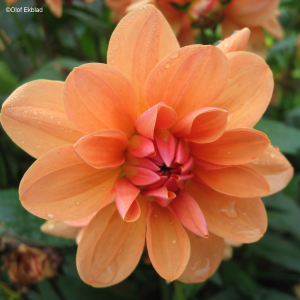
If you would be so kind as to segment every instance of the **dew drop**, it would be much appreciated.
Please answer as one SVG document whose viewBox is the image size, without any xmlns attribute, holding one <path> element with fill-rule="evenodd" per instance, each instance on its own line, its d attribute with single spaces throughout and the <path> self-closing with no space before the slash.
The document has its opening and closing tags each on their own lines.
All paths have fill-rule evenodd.
<svg viewBox="0 0 300 300">
<path fill-rule="evenodd" d="M 238 217 L 238 214 L 236 210 L 235 203 L 236 202 L 228 202 L 226 201 L 222 203 L 219 210 L 224 216 L 234 219 Z"/>
<path fill-rule="evenodd" d="M 23 140 L 21 140 L 20 143 L 23 144 L 26 142 Z"/>
<path fill-rule="evenodd" d="M 164 67 L 167 69 L 172 65 L 169 63 L 167 63 L 167 65 L 166 63 Z"/>
<path fill-rule="evenodd" d="M 179 56 L 179 52 L 178 51 L 173 53 L 168 57 L 175 59 L 173 58 L 177 58 Z"/>
<path fill-rule="evenodd" d="M 78 201 L 77 200 L 76 205 L 79 205 L 81 203 Z"/>
<path fill-rule="evenodd" d="M 53 219 L 54 215 L 50 213 L 48 213 L 47 216 L 49 219 Z"/>
<path fill-rule="evenodd" d="M 25 110 L 24 113 L 27 114 L 28 112 L 28 110 Z"/>
<path fill-rule="evenodd" d="M 159 216 L 156 214 L 153 216 L 156 218 Z"/>
<path fill-rule="evenodd" d="M 124 249 L 124 248 L 125 247 L 121 246 L 118 252 L 119 255 Z"/>
<path fill-rule="evenodd" d="M 272 152 L 270 155 L 271 158 L 274 158 L 275 156 L 274 152 L 273 154 Z"/>
<path fill-rule="evenodd" d="M 49 117 L 52 119 L 55 117 L 51 116 Z"/>
<path fill-rule="evenodd" d="M 37 111 L 33 111 L 33 114 L 36 115 L 37 115 Z"/>
<path fill-rule="evenodd" d="M 257 228 L 252 230 L 238 231 L 237 233 L 246 237 L 256 237 L 260 236 L 258 237 L 262 236 L 262 232 L 261 229 Z"/>
<path fill-rule="evenodd" d="M 175 244 L 176 244 L 176 240 L 173 240 L 172 243 Z"/>
<path fill-rule="evenodd" d="M 115 277 L 118 269 L 118 265 L 116 261 L 112 261 L 110 265 L 99 275 L 98 280 L 101 284 L 107 284 L 111 282 Z"/>
<path fill-rule="evenodd" d="M 227 42 L 226 43 L 225 41 L 224 46 L 226 49 L 229 45 L 229 43 Z"/>
<path fill-rule="evenodd" d="M 101 189 L 102 191 L 106 191 L 107 188 L 106 187 L 102 187 Z"/>
</svg>

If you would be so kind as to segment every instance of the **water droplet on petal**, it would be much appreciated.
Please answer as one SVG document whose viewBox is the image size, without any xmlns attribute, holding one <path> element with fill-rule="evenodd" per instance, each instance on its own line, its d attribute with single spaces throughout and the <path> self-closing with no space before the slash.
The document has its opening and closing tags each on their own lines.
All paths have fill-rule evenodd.
<svg viewBox="0 0 300 300">
<path fill-rule="evenodd" d="M 52 119 L 55 117 L 51 116 L 49 117 Z"/>
<path fill-rule="evenodd" d="M 47 216 L 49 219 L 53 219 L 54 215 L 50 213 L 48 213 Z"/>
<path fill-rule="evenodd" d="M 273 154 L 272 152 L 270 155 L 271 158 L 274 158 L 275 156 L 274 152 Z"/>
<path fill-rule="evenodd" d="M 28 112 L 28 110 L 25 110 L 24 113 L 27 114 Z"/>
<path fill-rule="evenodd" d="M 20 143 L 23 144 L 26 142 L 23 140 L 21 140 Z"/>
<path fill-rule="evenodd" d="M 175 244 L 176 244 L 176 240 L 173 240 L 172 243 Z"/>
<path fill-rule="evenodd" d="M 107 284 L 111 282 L 115 277 L 118 270 L 118 265 L 116 261 L 112 261 L 103 272 L 99 275 L 98 280 L 101 284 Z"/>
<path fill-rule="evenodd" d="M 79 205 L 81 203 L 78 201 L 77 200 L 76 205 Z"/>
<path fill-rule="evenodd" d="M 53 230 L 55 226 L 55 224 L 53 223 L 48 223 L 48 226 L 47 226 L 49 230 Z"/>
<path fill-rule="evenodd" d="M 164 67 L 167 69 L 172 65 L 169 63 L 167 63 L 167 65 L 166 63 Z"/>
<path fill-rule="evenodd" d="M 225 216 L 234 219 L 238 217 L 238 214 L 236 210 L 235 203 L 236 202 L 230 202 L 226 201 L 222 203 L 219 209 L 219 211 Z"/>
<path fill-rule="evenodd" d="M 226 43 L 225 41 L 224 46 L 226 49 L 229 45 L 229 43 L 227 42 Z"/>
<path fill-rule="evenodd" d="M 106 187 L 102 187 L 101 189 L 102 191 L 106 191 Z"/>
<path fill-rule="evenodd" d="M 36 115 L 37 115 L 37 111 L 33 111 L 33 114 Z"/>
<path fill-rule="evenodd" d="M 124 248 L 125 247 L 121 246 L 118 252 L 119 255 L 124 249 Z"/>
</svg>

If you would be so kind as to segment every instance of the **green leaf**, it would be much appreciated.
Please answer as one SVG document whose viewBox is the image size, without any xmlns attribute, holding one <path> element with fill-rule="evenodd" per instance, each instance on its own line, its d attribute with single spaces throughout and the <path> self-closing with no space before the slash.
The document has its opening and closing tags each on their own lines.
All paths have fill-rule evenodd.
<svg viewBox="0 0 300 300">
<path fill-rule="evenodd" d="M 271 289 L 267 290 L 265 290 L 264 294 L 263 292 L 263 297 L 260 299 L 267 300 L 297 300 L 297 298 L 287 294 L 279 292 L 279 291 Z"/>
<path fill-rule="evenodd" d="M 73 245 L 75 244 L 74 240 L 69 240 L 56 237 L 46 234 L 40 231 L 40 226 L 46 221 L 39 218 L 26 211 L 22 206 L 19 200 L 18 191 L 15 189 L 10 189 L 6 190 L 0 190 L 0 222 L 5 224 L 0 229 L 0 234 L 5 231 L 10 230 L 14 232 L 18 235 L 22 237 L 37 241 L 43 243 L 47 245 L 56 246 L 60 246 Z"/>
<path fill-rule="evenodd" d="M 225 290 L 224 290 L 206 299 L 207 300 L 243 300 L 243 297 L 238 294 L 234 289 L 230 288 Z"/>
<path fill-rule="evenodd" d="M 268 214 L 269 226 L 276 230 L 278 230 L 284 233 L 288 233 L 292 235 L 296 238 L 300 240 L 300 230 L 299 232 L 300 224 L 300 209 L 293 199 L 282 193 L 278 193 L 276 194 L 262 199 L 267 209 Z"/>
<path fill-rule="evenodd" d="M 281 152 L 288 154 L 297 154 L 300 147 L 300 130 L 290 127 L 286 125 L 281 122 L 263 118 L 254 128 L 263 132 L 268 135 L 269 139 L 271 140 L 272 144 L 278 146 Z"/>
<path fill-rule="evenodd" d="M 258 255 L 274 263 L 282 266 L 288 269 L 293 271 L 300 272 L 300 248 L 294 244 L 274 234 L 270 233 L 266 233 L 262 239 L 255 243 L 246 246 Z"/>
<path fill-rule="evenodd" d="M 187 284 L 182 282 L 176 281 L 175 289 L 173 297 L 173 300 L 183 300 L 183 299 L 187 300 L 192 298 L 193 297 L 205 286 L 206 282 L 197 283 L 193 284 Z"/>
<path fill-rule="evenodd" d="M 1 60 L 0 61 L 0 95 L 8 95 L 14 91 L 14 89 L 16 89 L 18 85 L 18 81 L 11 71 L 9 65 L 5 62 Z"/>
<path fill-rule="evenodd" d="M 278 53 L 286 53 L 286 51 L 293 51 L 294 47 L 295 49 L 296 39 L 298 37 L 294 36 L 292 37 L 288 37 L 279 41 L 276 42 L 273 47 L 270 48 L 268 52 L 268 58 Z"/>
<path fill-rule="evenodd" d="M 86 63 L 86 62 L 75 60 L 71 58 L 61 58 L 50 61 L 46 64 L 35 73 L 29 77 L 23 82 L 21 83 L 25 83 L 34 80 L 41 79 L 56 80 L 60 80 L 64 81 L 69 73 L 74 68 Z"/>
</svg>

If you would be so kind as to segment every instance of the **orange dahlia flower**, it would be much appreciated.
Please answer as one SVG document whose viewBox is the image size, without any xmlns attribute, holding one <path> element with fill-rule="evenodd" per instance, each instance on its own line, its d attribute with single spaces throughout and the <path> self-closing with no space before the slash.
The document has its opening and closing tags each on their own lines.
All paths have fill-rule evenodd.
<svg viewBox="0 0 300 300">
<path fill-rule="evenodd" d="M 224 244 L 223 239 L 244 243 L 254 242 L 261 238 L 267 227 L 266 211 L 260 197 L 276 192 L 288 183 L 293 173 L 292 167 L 282 154 L 270 144 L 266 135 L 252 128 L 262 116 L 271 98 L 273 87 L 272 72 L 261 57 L 245 51 L 250 32 L 247 28 L 239 31 L 216 47 L 197 45 L 180 48 L 172 30 L 162 14 L 153 5 L 146 5 L 129 13 L 118 25 L 112 35 L 108 51 L 108 64 L 92 63 L 75 68 L 64 82 L 39 80 L 28 83 L 18 88 L 4 103 L 1 118 L 2 127 L 20 147 L 39 159 L 28 169 L 21 182 L 19 191 L 21 203 L 27 210 L 41 218 L 60 221 L 76 220 L 97 212 L 87 226 L 78 247 L 77 266 L 81 278 L 90 285 L 101 287 L 119 283 L 135 269 L 146 243 L 151 263 L 162 277 L 171 281 L 177 278 L 184 282 L 200 282 L 211 276 L 218 266 L 223 256 Z M 116 200 L 108 204 L 114 194 Z"/>
<path fill-rule="evenodd" d="M 62 15 L 63 4 L 63 0 L 45 0 L 45 2 L 49 8 L 49 9 L 52 13 L 54 15 L 58 18 L 60 18 Z M 13 4 L 19 0 L 5 0 L 8 7 L 9 6 Z M 95 0 L 85 0 L 83 1 L 91 3 Z"/>
<path fill-rule="evenodd" d="M 221 4 L 226 0 L 196 0 L 192 1 L 188 0 L 145 0 L 106 0 L 106 5 L 112 9 L 112 21 L 117 22 L 129 11 L 133 8 L 144 4 L 147 2 L 155 4 L 161 11 L 171 25 L 179 41 L 182 46 L 193 44 L 196 31 L 191 28 L 192 23 L 198 24 L 201 27 L 210 27 L 215 25 L 219 22 L 221 22 L 223 34 L 223 38 L 228 37 L 234 31 L 248 26 L 251 30 L 250 42 L 247 50 L 258 54 L 266 58 L 266 52 L 265 37 L 262 28 L 278 39 L 283 38 L 283 31 L 277 19 L 279 14 L 278 9 L 280 0 L 231 0 L 224 10 Z M 179 7 L 189 6 L 186 11 L 175 9 L 176 4 Z"/>
</svg>

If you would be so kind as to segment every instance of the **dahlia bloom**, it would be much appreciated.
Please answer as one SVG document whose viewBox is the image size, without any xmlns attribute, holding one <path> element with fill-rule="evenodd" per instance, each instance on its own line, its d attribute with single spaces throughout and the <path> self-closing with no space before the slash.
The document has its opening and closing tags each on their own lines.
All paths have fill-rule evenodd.
<svg viewBox="0 0 300 300">
<path fill-rule="evenodd" d="M 63 4 L 63 0 L 45 0 L 45 2 L 49 8 L 49 9 L 52 13 L 54 15 L 58 18 L 60 18 L 62 15 Z M 5 0 L 7 5 L 8 6 L 10 6 L 19 0 Z M 91 3 L 95 0 L 85 0 L 83 1 Z"/>
<path fill-rule="evenodd" d="M 239 31 L 216 47 L 196 45 L 180 48 L 173 31 L 161 13 L 153 5 L 145 5 L 129 13 L 117 26 L 111 37 L 108 50 L 108 64 L 92 63 L 75 68 L 64 82 L 39 80 L 28 83 L 18 88 L 4 103 L 1 116 L 2 126 L 15 143 L 38 159 L 25 174 L 21 182 L 19 192 L 22 205 L 35 216 L 54 221 L 71 221 L 83 218 L 97 212 L 85 229 L 77 251 L 77 267 L 82 280 L 96 287 L 104 287 L 120 282 L 134 270 L 146 244 L 152 265 L 161 276 L 170 281 L 178 279 L 184 282 L 201 282 L 214 273 L 223 257 L 224 239 L 242 243 L 254 242 L 263 236 L 267 226 L 266 212 L 260 197 L 276 192 L 286 186 L 293 174 L 292 166 L 279 151 L 270 144 L 266 135 L 252 128 L 262 116 L 271 98 L 273 87 L 272 72 L 261 57 L 245 51 L 250 33 L 247 28 Z"/>
<path fill-rule="evenodd" d="M 283 38 L 283 31 L 277 19 L 279 14 L 278 9 L 280 0 L 231 0 L 227 6 L 223 10 L 222 5 L 223 0 L 171 0 L 148 0 L 147 2 L 155 4 L 161 11 L 171 25 L 181 45 L 185 46 L 190 44 L 194 44 L 194 37 L 197 32 L 190 27 L 193 22 L 197 24 L 201 27 L 211 27 L 221 22 L 223 38 L 228 37 L 233 31 L 248 27 L 251 29 L 251 35 L 247 50 L 256 53 L 265 58 L 266 53 L 265 37 L 262 28 L 277 39 Z M 133 8 L 145 4 L 144 0 L 106 0 L 106 4 L 112 11 L 112 21 L 117 22 L 129 11 Z M 180 11 L 174 7 L 174 4 L 183 7 L 190 4 L 187 11 Z"/>
</svg>

